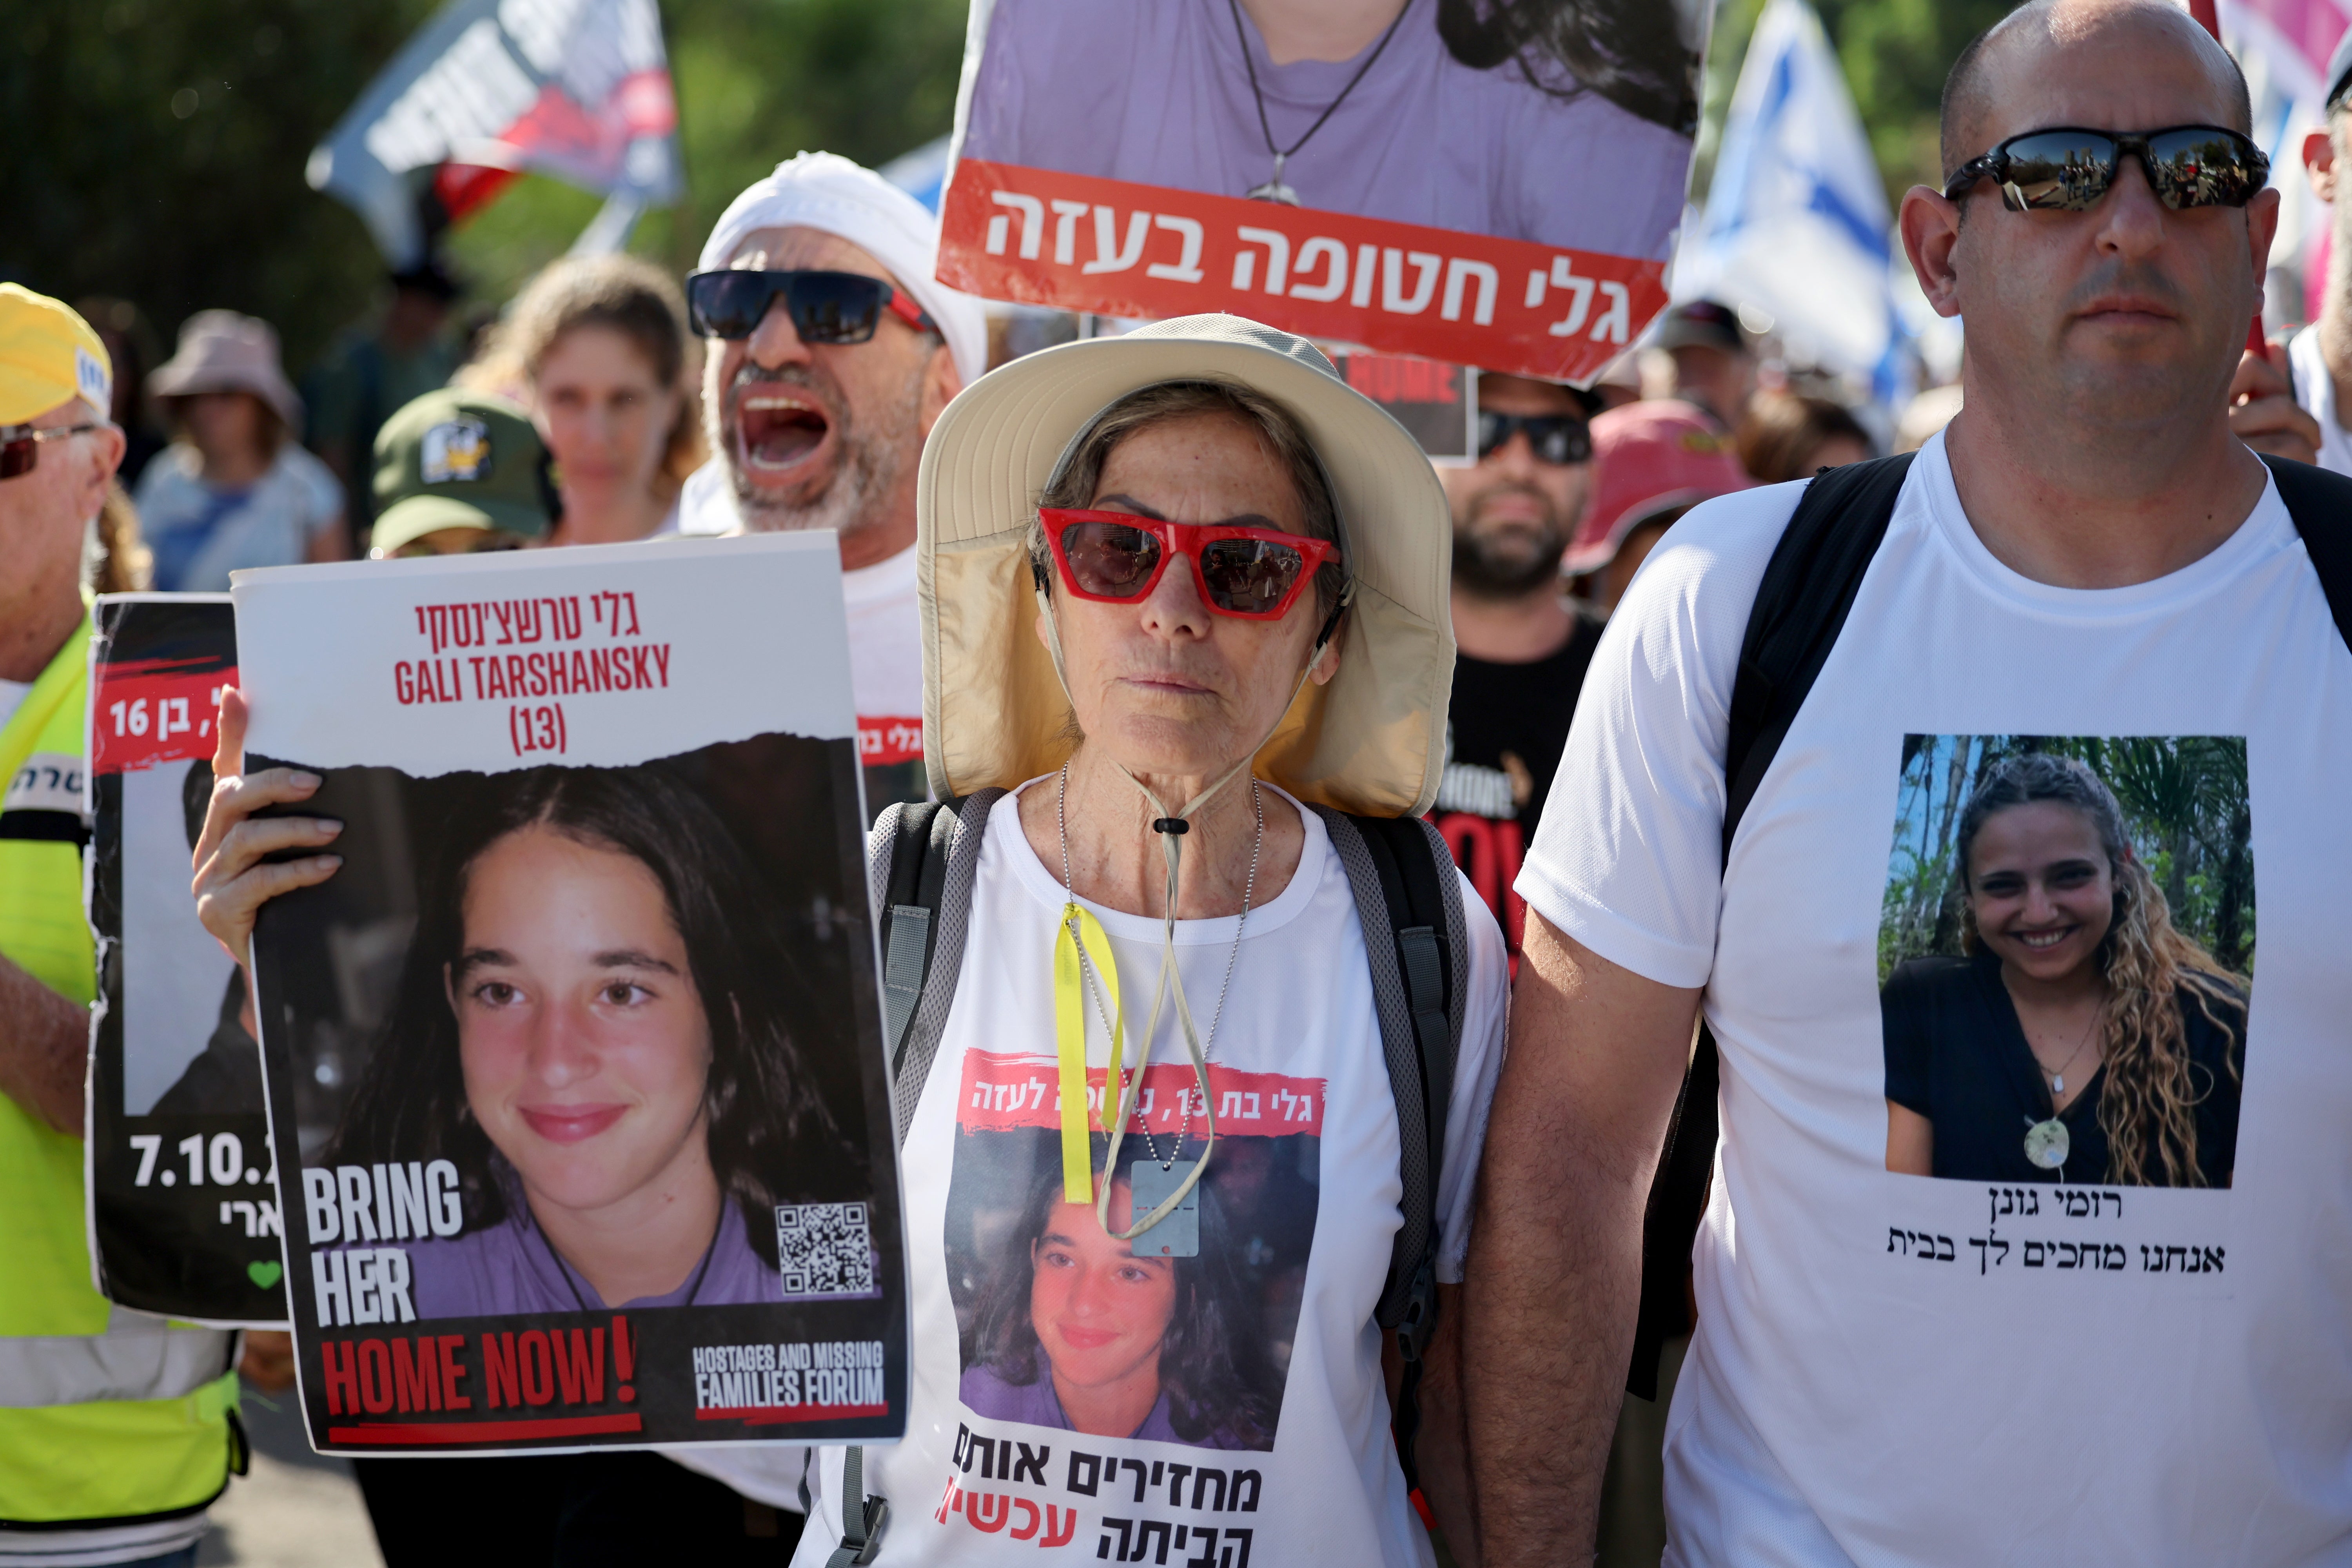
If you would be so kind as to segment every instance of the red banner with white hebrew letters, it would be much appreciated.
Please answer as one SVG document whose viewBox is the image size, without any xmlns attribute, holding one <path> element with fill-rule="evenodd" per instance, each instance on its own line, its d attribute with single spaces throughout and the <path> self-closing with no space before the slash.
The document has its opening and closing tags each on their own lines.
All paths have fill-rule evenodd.
<svg viewBox="0 0 2352 1568">
<path fill-rule="evenodd" d="M 1229 310 L 1303 335 L 1554 380 L 1586 381 L 1622 353 L 1666 302 L 1663 262 L 1549 247 L 1520 240 L 967 159 L 959 163 L 944 201 L 938 272 L 942 280 L 985 297 L 1135 319 Z"/>
</svg>

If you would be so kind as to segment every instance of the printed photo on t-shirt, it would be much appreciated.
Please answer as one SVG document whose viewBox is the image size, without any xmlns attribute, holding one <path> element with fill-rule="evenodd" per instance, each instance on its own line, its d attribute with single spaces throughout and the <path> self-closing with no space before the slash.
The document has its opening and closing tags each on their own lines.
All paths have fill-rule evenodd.
<svg viewBox="0 0 2352 1568">
<path fill-rule="evenodd" d="M 1050 1057 L 968 1053 L 958 1105 L 958 1140 L 946 1215 L 947 1260 L 961 1342 L 961 1401 L 976 1420 L 1066 1431 L 1078 1448 L 1089 1439 L 1159 1442 L 1215 1450 L 1273 1449 L 1318 1213 L 1323 1081 L 1210 1068 L 1211 1093 L 1218 1107 L 1216 1148 L 1196 1190 L 1197 1219 L 1180 1213 L 1129 1242 L 1112 1237 L 1092 1206 L 1067 1202 L 1061 1153 L 1056 1065 Z M 1146 1071 L 1110 1182 L 1109 1225 L 1125 1231 L 1202 1155 L 1207 1120 L 1190 1067 L 1159 1066 Z M 1098 1129 L 1105 1073 L 1089 1072 L 1089 1098 Z M 1090 1157 L 1098 1181 L 1109 1140 L 1095 1131 Z"/>
<path fill-rule="evenodd" d="M 2257 921 L 2247 753 L 2242 737 L 2064 737 L 1906 735 L 1878 943 L 1890 1172 L 2001 1186 L 2056 1183 L 2113 1187 L 2229 1188 L 2234 1169 Z"/>
</svg>

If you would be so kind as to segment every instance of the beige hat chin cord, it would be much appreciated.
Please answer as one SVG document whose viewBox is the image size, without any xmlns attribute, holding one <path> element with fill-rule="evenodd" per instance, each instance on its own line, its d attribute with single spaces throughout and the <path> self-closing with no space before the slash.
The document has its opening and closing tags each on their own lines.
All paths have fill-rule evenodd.
<svg viewBox="0 0 2352 1568">
<path fill-rule="evenodd" d="M 1166 1199 L 1123 1231 L 1112 1228 L 1108 1217 L 1111 1180 L 1143 1075 L 1139 1069 L 1131 1082 L 1122 1081 L 1124 1041 L 1114 1029 L 1106 1085 L 1117 1110 L 1106 1124 L 1110 1142 L 1096 1200 L 1097 1221 L 1113 1240 L 1132 1241 L 1175 1211 L 1201 1183 L 1218 1139 L 1205 1055 L 1176 963 L 1175 933 L 1181 889 L 1181 847 L 1192 816 L 1234 778 L 1246 772 L 1261 749 L 1272 739 L 1328 649 L 1339 620 L 1355 597 L 1351 578 L 1321 628 L 1299 679 L 1268 730 L 1229 767 L 1178 811 L 1170 811 L 1158 794 L 1114 757 L 1112 763 L 1150 805 L 1166 868 L 1161 963 L 1152 1003 L 1140 1036 L 1145 1066 L 1163 1008 L 1172 994 L 1176 1017 L 1192 1065 L 1207 1125 L 1202 1152 L 1181 1184 Z M 1049 589 L 1041 583 L 1034 587 L 1054 669 L 1075 715 L 1075 705 Z"/>
</svg>

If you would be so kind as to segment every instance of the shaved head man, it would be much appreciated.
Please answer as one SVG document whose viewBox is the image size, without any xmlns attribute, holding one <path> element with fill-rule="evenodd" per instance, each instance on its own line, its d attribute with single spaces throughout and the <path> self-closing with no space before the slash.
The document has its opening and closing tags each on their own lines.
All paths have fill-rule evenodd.
<svg viewBox="0 0 2352 1568">
<path fill-rule="evenodd" d="M 1664 1423 L 1668 1567 L 2351 1562 L 2352 1165 L 2340 1152 L 2352 1105 L 2343 780 L 2352 774 L 2352 658 L 2329 601 L 2352 607 L 2352 574 L 2320 574 L 2352 537 L 2352 489 L 2249 450 L 2237 375 L 2278 213 L 2236 65 L 2181 9 L 2163 0 L 2058 0 L 2017 10 L 1960 57 L 1945 97 L 1942 181 L 1905 195 L 1900 232 L 1926 298 L 1968 325 L 1964 411 L 1918 452 L 1700 503 L 1656 547 L 1595 650 L 1548 808 L 1516 886 L 1528 911 L 1465 1285 L 1467 1414 L 1485 1568 L 1587 1562 L 1643 1286 L 1645 1205 L 1699 1020 L 1722 1130 L 1692 1260 L 1697 1322 Z M 2246 910 L 2259 866 L 2263 952 L 2210 905 L 2164 814 L 2232 823 Z M 1779 661 L 1789 646 L 1819 650 L 1811 675 Z"/>
</svg>

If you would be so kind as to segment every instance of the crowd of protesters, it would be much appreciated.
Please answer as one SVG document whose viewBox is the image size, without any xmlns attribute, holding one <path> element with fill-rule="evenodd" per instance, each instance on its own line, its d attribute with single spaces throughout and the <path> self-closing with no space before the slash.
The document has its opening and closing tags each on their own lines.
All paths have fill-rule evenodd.
<svg viewBox="0 0 2352 1568">
<path fill-rule="evenodd" d="M 1832 1109 L 1861 1091 L 1825 1072 L 1808 1042 L 1880 1028 L 1841 963 L 1871 941 L 1821 867 L 1885 863 L 1884 778 L 1853 715 L 1885 710 L 1890 734 L 1997 728 L 2021 733 L 2263 735 L 2265 898 L 2289 931 L 2350 871 L 2331 847 L 2289 864 L 2331 820 L 2344 651 L 2297 535 L 2299 514 L 2249 450 L 2352 474 L 2352 270 L 2337 268 L 2318 321 L 2242 355 L 2277 198 L 2159 191 L 2157 153 L 2118 150 L 2101 202 L 2060 213 L 1990 177 L 2007 139 L 2069 112 L 2126 130 L 2198 124 L 2243 143 L 2245 91 L 2236 69 L 2183 13 L 2134 0 L 2068 0 L 2026 7 L 1964 53 L 1947 89 L 1943 190 L 1916 188 L 1903 205 L 1903 239 L 1931 303 L 1966 307 L 1970 356 L 1959 380 L 1895 409 L 1783 359 L 1735 308 L 1694 300 L 1586 389 L 1513 374 L 1477 377 L 1475 459 L 1350 500 L 1370 527 L 1408 529 L 1422 491 L 1450 513 L 1452 658 L 1430 819 L 1490 920 L 1473 919 L 1476 1161 L 1451 1173 L 1442 1365 L 1433 1367 L 1425 1500 L 1454 1562 L 2052 1561 L 2036 1531 L 2101 1561 L 2320 1561 L 2352 1538 L 2336 1422 L 2304 1380 L 2344 1360 L 2340 1072 L 2305 1062 L 2293 1108 L 2270 1087 L 2262 1161 L 2294 1162 L 2308 1268 L 2262 1261 L 2257 1239 L 2231 1240 L 2232 1319 L 2217 1300 L 2136 1298 L 2056 1364 L 2012 1380 L 2020 1358 L 2054 1348 L 2036 1322 L 1945 1308 L 1864 1278 L 1820 1218 L 1883 1230 L 1888 1218 L 1831 1194 L 1845 1134 Z M 386 278 L 386 299 L 297 388 L 268 323 L 223 309 L 183 322 L 168 360 L 134 309 L 0 289 L 0 763 L 78 748 L 82 590 L 224 591 L 232 571 L 339 560 L 827 527 L 837 531 L 851 628 L 850 665 L 870 808 L 923 799 L 918 465 L 1014 335 L 929 267 L 937 224 L 912 198 L 846 159 L 803 153 L 742 194 L 716 224 L 692 278 L 621 255 L 553 263 L 462 354 L 443 267 Z M 788 1446 L 357 1465 L 377 1539 L 394 1564 L 443 1556 L 453 1512 L 504 1561 L 845 1562 L 866 1541 L 859 1482 L 839 1457 Z M 1739 639 L 1805 481 L 1916 452 L 1895 475 L 1865 588 L 1780 772 L 1735 805 L 1726 732 L 1750 674 Z M 80 1226 L 78 1139 L 88 981 L 49 964 L 72 843 L 13 844 L 0 826 L 0 1204 L 68 1205 Z M 136 1495 L 89 1527 L 0 1520 L 0 1562 L 185 1566 L 223 1478 L 212 1443 L 230 1352 L 207 1342 L 204 1377 L 109 1388 L 47 1404 L 180 1411 Z M 1235 468 L 1310 445 L 1325 387 L 1228 395 L 1168 372 L 1143 378 L 1051 438 L 1093 464 L 1058 505 L 1109 504 L 1093 492 L 1184 435 Z M 1724 1068 L 1725 1151 L 1651 1402 L 1622 1396 L 1641 1286 L 1643 1209 L 1702 1019 Z M 242 957 L 256 909 L 326 862 L 263 858 L 328 840 L 284 815 L 317 781 L 225 771 L 196 869 L 205 923 Z M 1270 714 L 1309 681 L 1349 675 L 1356 640 L 1412 642 L 1391 626 L 1294 638 L 1256 673 Z M 45 1327 L 94 1355 L 130 1332 L 89 1287 L 85 1260 L 44 1285 Z M 1300 341 L 1244 322 L 1130 333 L 1137 365 L 1184 361 L 1171 341 L 1311 355 Z M 2330 125 L 2302 150 L 2315 188 L 2330 197 L 2347 123 L 2352 38 L 2331 67 Z M 2343 1014 L 2326 954 L 2302 957 L 2305 993 L 2264 995 L 2315 1039 Z M 1296 519 L 1362 479 L 1320 449 L 1276 466 Z M 1118 714 L 1091 717 L 1059 793 L 1093 788 L 1118 754 Z M 478 474 L 437 471 L 419 455 L 453 420 L 490 444 Z M 1282 877 L 1316 874 L 1319 829 L 1290 815 L 1274 837 Z M 1265 841 L 1234 792 L 1187 853 Z M 2056 1072 L 2038 1111 L 2054 1123 L 2123 1043 Z M 2200 1382 L 2202 1436 L 2161 1399 L 2150 1366 Z M 0 1468 L 30 1445 L 75 1442 L 0 1407 Z M 2200 1069 L 2240 1090 L 2243 993 L 2221 976 L 2239 1034 Z M 246 1337 L 254 1385 L 291 1378 L 281 1337 Z M 2096 1419 L 2081 1478 L 2053 1473 L 2051 1446 Z M 1330 1397 L 1370 1398 L 1379 1354 L 1341 1368 Z M 1203 742 L 1180 772 L 1206 777 L 1255 750 Z M 911 1519 L 857 1562 L 921 1560 Z M 2053 1078 L 2026 979 L 2019 1044 Z M 2019 769 L 2021 812 L 2074 788 Z M 1003 804 L 1016 839 L 1061 793 Z M 2070 1376 L 2133 1404 L 2067 1404 Z M 1132 813 L 1072 794 L 1071 822 Z M 235 762 L 241 702 L 222 712 L 223 759 Z M 1386 1439 L 1330 1458 L 1350 1479 Z M 2178 1185 L 2230 1185 L 2211 1159 Z"/>
</svg>

